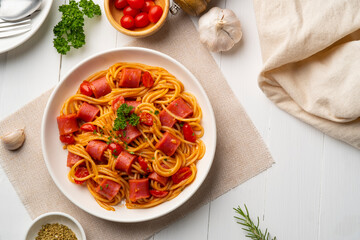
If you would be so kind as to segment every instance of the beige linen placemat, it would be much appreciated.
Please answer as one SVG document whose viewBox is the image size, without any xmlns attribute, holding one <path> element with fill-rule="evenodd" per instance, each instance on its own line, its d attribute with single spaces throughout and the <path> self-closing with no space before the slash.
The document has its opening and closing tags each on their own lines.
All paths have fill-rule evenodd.
<svg viewBox="0 0 360 240">
<path fill-rule="evenodd" d="M 26 125 L 26 134 L 27 138 L 23 147 L 17 151 L 11 152 L 6 150 L 0 144 L 0 162 L 7 175 L 32 218 L 49 211 L 59 211 L 68 213 L 76 218 L 82 224 L 89 240 L 107 239 L 144 239 L 159 231 L 166 226 L 230 190 L 250 178 L 270 167 L 273 161 L 264 143 L 228 85 L 216 63 L 210 54 L 199 42 L 197 31 L 188 16 L 181 15 L 176 17 L 171 17 L 161 31 L 154 36 L 141 40 L 136 40 L 132 45 L 152 48 L 168 54 L 183 63 L 199 80 L 209 96 L 216 116 L 218 139 L 215 159 L 210 173 L 202 186 L 189 201 L 176 210 L 165 216 L 148 222 L 136 224 L 124 224 L 111 222 L 97 218 L 83 211 L 71 203 L 57 188 L 49 175 L 42 157 L 40 142 L 40 129 L 43 112 L 51 90 L 41 96 L 1 122 L 0 127 L 0 135 L 19 126 Z"/>
<path fill-rule="evenodd" d="M 304 0 L 274 0 L 268 1 L 254 0 L 254 5 L 264 64 L 263 70 L 259 78 L 259 85 L 266 95 L 279 107 L 307 123 L 312 125 L 327 134 L 350 144 L 360 149 L 360 40 L 360 0 L 318 0 L 314 1 Z"/>
</svg>

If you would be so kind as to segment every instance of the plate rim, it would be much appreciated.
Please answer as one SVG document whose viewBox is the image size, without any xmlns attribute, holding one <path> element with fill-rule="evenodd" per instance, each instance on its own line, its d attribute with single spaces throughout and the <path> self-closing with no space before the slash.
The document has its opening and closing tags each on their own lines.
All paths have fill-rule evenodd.
<svg viewBox="0 0 360 240">
<path fill-rule="evenodd" d="M 214 161 L 217 139 L 216 123 L 214 111 L 209 98 L 199 81 L 183 64 L 166 54 L 152 49 L 141 47 L 120 47 L 106 50 L 89 56 L 84 59 L 74 66 L 61 78 L 60 82 L 56 85 L 47 102 L 42 119 L 41 128 L 41 142 L 42 154 L 49 174 L 57 187 L 67 199 L 71 201 L 76 206 L 88 213 L 99 218 L 115 222 L 128 223 L 144 222 L 164 216 L 172 212 L 187 202 L 198 190 L 203 184 L 209 173 Z M 211 121 L 214 125 L 210 130 L 214 147 L 211 149 L 206 148 L 206 150 L 209 154 L 209 160 L 210 162 L 207 167 L 206 171 L 199 184 L 195 187 L 193 192 L 187 196 L 185 196 L 183 200 L 173 206 L 168 210 L 152 216 L 141 219 L 130 219 L 124 220 L 103 216 L 90 211 L 81 205 L 77 204 L 73 199 L 66 194 L 60 186 L 60 183 L 53 176 L 45 149 L 45 126 L 46 120 L 50 107 L 51 103 L 54 99 L 62 85 L 67 81 L 63 81 L 68 78 L 75 70 L 94 58 L 114 52 L 129 51 L 127 50 L 146 52 L 157 55 L 173 63 L 179 67 L 190 76 L 201 92 L 206 103 L 209 107 Z"/>
</svg>

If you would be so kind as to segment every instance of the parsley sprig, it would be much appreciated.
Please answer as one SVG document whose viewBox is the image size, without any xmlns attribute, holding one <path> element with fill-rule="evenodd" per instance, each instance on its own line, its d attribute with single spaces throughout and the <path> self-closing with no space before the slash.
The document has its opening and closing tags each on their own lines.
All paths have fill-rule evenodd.
<svg viewBox="0 0 360 240">
<path fill-rule="evenodd" d="M 130 106 L 125 103 L 124 102 L 117 110 L 117 117 L 114 122 L 114 127 L 112 128 L 116 131 L 118 131 L 120 129 L 125 129 L 125 128 L 127 125 L 127 123 L 133 126 L 137 126 L 140 118 L 134 113 L 130 114 L 131 110 L 135 107 L 131 106 Z"/>
<path fill-rule="evenodd" d="M 245 204 L 245 206 L 246 214 L 239 205 L 238 208 L 233 208 L 240 217 L 236 216 L 233 217 L 238 220 L 237 223 L 242 225 L 244 226 L 243 231 L 244 229 L 247 233 L 246 237 L 256 240 L 276 240 L 276 237 L 272 238 L 271 239 L 270 234 L 266 228 L 265 233 L 262 233 L 261 229 L 259 227 L 259 216 L 257 219 L 257 224 L 254 223 L 251 219 L 249 215 L 249 212 Z"/>
<path fill-rule="evenodd" d="M 59 6 L 59 10 L 62 14 L 61 21 L 54 27 L 53 32 L 55 36 L 53 40 L 54 47 L 57 49 L 58 53 L 65 55 L 70 49 L 72 47 L 77 49 L 81 47 L 85 44 L 84 23 L 84 18 L 85 14 L 88 18 L 92 18 L 97 15 L 101 15 L 101 11 L 100 6 L 96 4 L 91 0 L 80 0 L 78 3 L 74 0 L 70 0 L 68 4 L 64 4 Z"/>
</svg>

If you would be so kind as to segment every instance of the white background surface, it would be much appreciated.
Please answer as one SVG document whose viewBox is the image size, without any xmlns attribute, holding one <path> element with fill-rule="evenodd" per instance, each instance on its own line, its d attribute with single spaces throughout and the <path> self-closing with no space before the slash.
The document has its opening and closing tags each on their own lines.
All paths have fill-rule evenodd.
<svg viewBox="0 0 360 240">
<path fill-rule="evenodd" d="M 153 240 L 178 239 L 247 239 L 241 227 L 233 219 L 234 212 L 232 208 L 246 203 L 253 217 L 259 216 L 262 229 L 266 227 L 280 240 L 343 239 L 360 239 L 360 173 L 360 151 L 327 136 L 278 109 L 262 93 L 257 85 L 257 76 L 261 68 L 261 56 L 252 0 L 213 0 L 212 5 L 232 9 L 240 19 L 243 29 L 243 39 L 232 51 L 214 56 L 225 77 L 267 144 L 276 162 L 271 168 L 175 223 L 153 236 Z M 72 51 L 62 58 L 52 46 L 52 27 L 61 19 L 57 9 L 64 1 L 56 0 L 53 5 L 48 17 L 37 33 L 24 44 L 9 52 L 0 55 L 0 119 L 4 118 L 55 85 L 59 80 L 72 66 L 88 56 L 103 50 L 121 46 L 127 43 L 130 39 L 116 32 L 108 22 L 103 11 L 101 18 L 86 21 L 86 36 L 87 44 L 79 50 Z M 0 167 L 0 240 L 22 239 L 31 220 L 2 169 Z M 102 6 L 103 1 L 96 0 Z M 193 18 L 195 24 L 199 19 Z M 32 159 L 22 159 L 27 162 Z"/>
</svg>

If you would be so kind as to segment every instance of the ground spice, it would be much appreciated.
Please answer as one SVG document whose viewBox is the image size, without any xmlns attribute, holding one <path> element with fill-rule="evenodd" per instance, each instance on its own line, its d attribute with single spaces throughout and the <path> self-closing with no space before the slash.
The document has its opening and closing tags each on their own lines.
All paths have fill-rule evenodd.
<svg viewBox="0 0 360 240">
<path fill-rule="evenodd" d="M 60 240 L 77 240 L 76 236 L 72 230 L 66 226 L 58 223 L 53 223 L 55 224 L 47 224 L 43 225 L 36 238 L 36 240 L 53 240 L 57 239 Z"/>
</svg>

